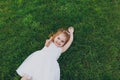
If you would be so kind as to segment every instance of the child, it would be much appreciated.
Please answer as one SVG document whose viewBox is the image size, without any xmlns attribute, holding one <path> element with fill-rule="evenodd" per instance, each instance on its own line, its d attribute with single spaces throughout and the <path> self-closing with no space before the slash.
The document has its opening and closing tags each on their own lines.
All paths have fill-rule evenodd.
<svg viewBox="0 0 120 80">
<path fill-rule="evenodd" d="M 63 29 L 59 29 L 56 33 L 51 36 L 49 40 L 46 40 L 45 47 L 42 49 L 31 54 L 20 66 L 17 70 L 16 70 L 18 74 L 22 77 L 21 80 L 60 80 L 60 72 L 59 65 L 57 61 L 57 60 L 61 54 L 62 53 L 66 51 L 70 46 L 73 40 L 73 35 L 74 29 L 73 27 L 69 27 L 68 30 Z"/>
</svg>

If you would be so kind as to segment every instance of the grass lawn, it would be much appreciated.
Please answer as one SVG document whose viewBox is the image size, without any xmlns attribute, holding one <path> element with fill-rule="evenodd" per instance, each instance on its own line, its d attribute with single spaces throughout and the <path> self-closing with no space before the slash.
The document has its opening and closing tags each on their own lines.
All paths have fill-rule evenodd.
<svg viewBox="0 0 120 80">
<path fill-rule="evenodd" d="M 20 78 L 15 71 L 18 67 L 26 58 L 29 55 L 33 52 L 41 49 L 44 45 L 45 41 L 48 37 L 49 34 L 55 31 L 59 28 L 67 28 L 72 25 L 75 29 L 74 36 L 74 41 L 72 45 L 69 49 L 69 50 L 62 54 L 58 61 L 60 65 L 61 75 L 61 80 L 120 80 L 120 0 L 0 0 L 0 80 L 20 80 Z"/>
</svg>

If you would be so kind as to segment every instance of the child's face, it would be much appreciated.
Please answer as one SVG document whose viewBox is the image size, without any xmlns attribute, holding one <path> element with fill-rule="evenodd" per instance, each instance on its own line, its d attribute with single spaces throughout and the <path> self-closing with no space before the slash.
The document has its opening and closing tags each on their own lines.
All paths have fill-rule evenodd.
<svg viewBox="0 0 120 80">
<path fill-rule="evenodd" d="M 66 38 L 64 34 L 62 34 L 64 33 L 60 34 L 54 38 L 54 44 L 59 47 L 62 47 L 66 42 Z"/>
</svg>

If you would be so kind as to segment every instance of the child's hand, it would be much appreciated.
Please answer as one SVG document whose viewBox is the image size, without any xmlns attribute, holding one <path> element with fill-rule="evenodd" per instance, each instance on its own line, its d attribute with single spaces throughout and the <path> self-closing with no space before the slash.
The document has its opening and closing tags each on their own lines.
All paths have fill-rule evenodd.
<svg viewBox="0 0 120 80">
<path fill-rule="evenodd" d="M 69 27 L 68 30 L 71 34 L 72 33 L 74 32 L 74 28 L 73 27 Z"/>
<path fill-rule="evenodd" d="M 48 47 L 49 47 L 50 43 L 51 43 L 52 37 L 51 38 L 46 40 L 45 46 Z"/>
<path fill-rule="evenodd" d="M 48 47 L 50 43 L 51 42 L 47 39 L 45 43 L 45 46 Z"/>
</svg>

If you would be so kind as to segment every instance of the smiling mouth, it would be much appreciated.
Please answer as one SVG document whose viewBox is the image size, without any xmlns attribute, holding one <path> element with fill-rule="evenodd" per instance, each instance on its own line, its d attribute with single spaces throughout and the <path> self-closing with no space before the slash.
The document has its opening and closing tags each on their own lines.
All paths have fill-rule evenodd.
<svg viewBox="0 0 120 80">
<path fill-rule="evenodd" d="M 57 45 L 61 45 L 57 42 L 56 43 Z"/>
</svg>

